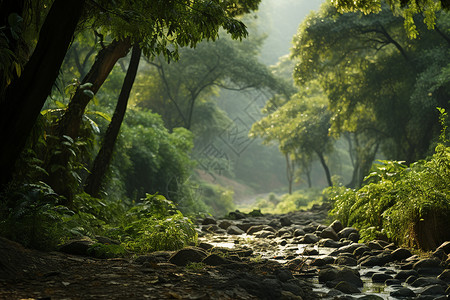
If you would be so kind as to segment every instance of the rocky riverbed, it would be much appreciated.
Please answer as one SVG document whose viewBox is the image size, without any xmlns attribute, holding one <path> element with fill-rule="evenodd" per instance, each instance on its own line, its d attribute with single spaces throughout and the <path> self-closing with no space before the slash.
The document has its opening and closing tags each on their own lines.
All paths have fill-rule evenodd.
<svg viewBox="0 0 450 300">
<path fill-rule="evenodd" d="M 445 243 L 426 257 L 418 257 L 409 250 L 384 241 L 372 241 L 366 244 L 358 243 L 360 233 L 354 228 L 344 228 L 337 220 L 326 226 L 327 207 L 315 206 L 311 210 L 279 215 L 263 215 L 257 211 L 247 214 L 233 212 L 223 219 L 206 218 L 198 220 L 199 243 L 177 251 L 163 251 L 117 259 L 101 259 L 90 257 L 82 251 L 87 241 L 79 241 L 70 247 L 62 248 L 69 253 L 55 252 L 46 253 L 25 249 L 20 245 L 0 238 L 0 299 L 237 299 L 448 299 L 450 278 L 450 242 Z"/>
</svg>

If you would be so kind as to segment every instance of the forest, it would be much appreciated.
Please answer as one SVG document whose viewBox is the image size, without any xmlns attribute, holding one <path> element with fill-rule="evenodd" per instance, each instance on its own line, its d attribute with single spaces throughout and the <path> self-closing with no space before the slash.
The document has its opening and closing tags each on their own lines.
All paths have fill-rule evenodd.
<svg viewBox="0 0 450 300">
<path fill-rule="evenodd" d="M 329 218 L 359 229 L 362 241 L 382 239 L 422 251 L 432 250 L 450 239 L 450 147 L 449 141 L 450 77 L 450 3 L 446 0 L 326 1 L 304 4 L 293 0 L 279 2 L 266 0 L 139 0 L 0 0 L 0 167 L 0 236 L 34 249 L 50 251 L 75 238 L 102 236 L 118 241 L 99 250 L 106 257 L 122 257 L 128 253 L 139 254 L 162 250 L 177 250 L 197 242 L 196 220 L 210 216 L 220 218 L 233 211 L 269 213 L 287 213 L 326 203 L 330 206 Z M 278 24 L 285 19 L 293 24 L 290 31 Z M 304 5 L 304 20 L 297 11 Z M 270 15 L 278 8 L 281 15 Z"/>
</svg>

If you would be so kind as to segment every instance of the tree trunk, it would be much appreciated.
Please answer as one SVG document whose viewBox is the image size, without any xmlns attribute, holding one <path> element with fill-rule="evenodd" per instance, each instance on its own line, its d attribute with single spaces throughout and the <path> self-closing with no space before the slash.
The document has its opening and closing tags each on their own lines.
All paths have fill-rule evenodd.
<svg viewBox="0 0 450 300">
<path fill-rule="evenodd" d="M 293 161 L 291 159 L 290 161 L 289 154 L 287 153 L 285 154 L 286 164 L 286 171 L 288 183 L 289 194 L 292 194 L 292 190 L 294 177 L 294 171 L 295 166 Z"/>
<path fill-rule="evenodd" d="M 88 89 L 95 95 L 102 85 L 119 59 L 127 55 L 131 46 L 130 40 L 128 38 L 123 40 L 114 40 L 111 44 L 99 51 L 99 52 L 93 65 L 87 75 L 82 80 L 81 84 L 91 83 L 93 86 Z M 81 89 L 78 89 L 70 102 L 67 109 L 62 118 L 58 126 L 58 136 L 62 137 L 64 135 L 70 136 L 72 139 L 76 139 L 78 136 L 83 114 L 87 105 L 92 98 Z"/>
<path fill-rule="evenodd" d="M 330 171 L 327 165 L 324 157 L 322 152 L 316 151 L 315 151 L 318 156 L 324 170 L 329 187 L 330 186 L 334 185 L 332 183 Z"/>
<path fill-rule="evenodd" d="M 15 163 L 24 147 L 27 139 L 58 75 L 59 70 L 72 39 L 76 27 L 83 10 L 85 0 L 55 0 L 48 14 L 40 31 L 38 42 L 34 51 L 28 62 L 25 66 L 21 76 L 10 85 L 6 91 L 5 99 L 1 104 L 2 120 L 0 124 L 0 131 L 2 135 L 2 146 L 0 150 L 0 165 L 3 169 L 0 173 L 0 186 L 9 182 L 12 178 Z"/>
<path fill-rule="evenodd" d="M 91 83 L 93 85 L 88 89 L 94 94 L 96 94 L 110 73 L 117 61 L 122 57 L 126 56 L 131 46 L 130 40 L 128 38 L 124 40 L 114 40 L 111 44 L 99 51 L 95 61 L 87 75 L 83 79 L 81 84 Z M 67 149 L 55 154 L 50 154 L 45 166 L 49 173 L 45 182 L 51 186 L 56 193 L 67 198 L 63 204 L 70 206 L 73 199 L 74 187 L 70 185 L 71 171 L 69 165 L 71 154 Z M 75 142 L 78 137 L 83 115 L 86 107 L 92 98 L 84 90 L 79 88 L 75 93 L 70 102 L 66 111 L 59 122 L 57 130 L 57 135 L 62 141 L 64 136 L 70 136 Z M 49 149 L 54 148 L 50 145 Z M 52 166 L 58 166 L 54 169 Z"/>
<path fill-rule="evenodd" d="M 98 197 L 103 179 L 107 171 L 112 157 L 114 146 L 118 136 L 122 122 L 124 118 L 130 93 L 136 76 L 139 64 L 141 52 L 140 46 L 136 44 L 133 48 L 130 62 L 122 87 L 114 113 L 105 135 L 101 148 L 95 159 L 91 173 L 88 177 L 86 183 L 84 190 L 93 197 Z"/>
</svg>

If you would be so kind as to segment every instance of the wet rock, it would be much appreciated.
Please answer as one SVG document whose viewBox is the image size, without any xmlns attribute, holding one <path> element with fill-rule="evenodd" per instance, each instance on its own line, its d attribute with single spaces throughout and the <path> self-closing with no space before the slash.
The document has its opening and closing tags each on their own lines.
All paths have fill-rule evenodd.
<svg viewBox="0 0 450 300">
<path fill-rule="evenodd" d="M 280 228 L 281 226 L 279 222 L 280 221 L 275 220 L 271 220 L 268 224 L 270 226 L 276 229 Z"/>
<path fill-rule="evenodd" d="M 312 266 L 316 266 L 321 267 L 327 265 L 334 264 L 335 258 L 334 258 L 330 256 L 325 256 L 327 257 L 319 258 L 318 258 L 312 261 L 310 265 Z"/>
<path fill-rule="evenodd" d="M 436 278 L 432 277 L 420 277 L 410 284 L 414 287 L 423 287 L 433 285 L 441 285 L 446 286 L 446 282 Z"/>
<path fill-rule="evenodd" d="M 387 279 L 384 283 L 388 286 L 397 285 L 401 286 L 402 283 L 403 282 L 397 279 Z"/>
<path fill-rule="evenodd" d="M 443 271 L 437 278 L 448 283 L 450 283 L 450 269 L 447 269 Z"/>
<path fill-rule="evenodd" d="M 314 244 L 318 242 L 319 240 L 319 238 L 314 234 L 310 233 L 308 234 L 304 234 L 306 235 L 302 238 L 302 242 L 306 244 Z"/>
<path fill-rule="evenodd" d="M 207 217 L 203 219 L 202 224 L 203 225 L 216 225 L 217 223 L 217 221 L 212 217 Z"/>
<path fill-rule="evenodd" d="M 357 262 L 362 266 L 368 267 L 371 266 L 384 266 L 384 265 L 392 260 L 390 254 L 381 253 L 381 254 L 373 256 L 369 256 L 363 257 Z"/>
<path fill-rule="evenodd" d="M 404 281 L 405 280 L 409 277 L 412 276 L 418 277 L 419 274 L 418 273 L 416 270 L 402 270 L 398 272 L 394 277 L 396 279 Z"/>
<path fill-rule="evenodd" d="M 237 211 L 231 212 L 229 213 L 226 218 L 232 220 L 239 220 L 246 219 L 246 215 L 238 210 L 235 210 Z"/>
<path fill-rule="evenodd" d="M 372 250 L 384 250 L 383 246 L 382 246 L 376 241 L 372 241 L 368 243 L 367 242 L 367 246 Z"/>
<path fill-rule="evenodd" d="M 355 294 L 360 293 L 360 292 L 359 288 L 352 284 L 346 281 L 341 281 L 335 286 L 334 287 L 335 289 L 340 291 L 346 294 Z"/>
<path fill-rule="evenodd" d="M 316 249 L 312 248 L 305 248 L 302 254 L 306 256 L 318 255 L 319 253 L 320 252 Z"/>
<path fill-rule="evenodd" d="M 427 259 L 422 259 L 417 262 L 413 265 L 413 268 L 416 270 L 427 268 L 435 268 L 440 267 L 441 262 L 439 259 L 435 258 L 431 258 Z"/>
<path fill-rule="evenodd" d="M 400 261 L 408 258 L 412 256 L 412 254 L 409 249 L 403 248 L 398 248 L 391 253 L 392 257 L 395 261 Z"/>
<path fill-rule="evenodd" d="M 260 238 L 275 238 L 275 236 L 274 232 L 266 230 L 262 230 L 262 231 L 256 233 L 255 236 L 255 237 Z"/>
<path fill-rule="evenodd" d="M 390 293 L 391 296 L 398 298 L 411 298 L 416 296 L 416 294 L 411 289 L 404 287 L 401 288 Z"/>
<path fill-rule="evenodd" d="M 294 278 L 291 271 L 287 269 L 280 269 L 275 271 L 275 275 L 279 281 L 280 280 L 282 282 L 286 282 Z"/>
<path fill-rule="evenodd" d="M 357 260 L 351 257 L 341 255 L 337 257 L 334 263 L 337 265 L 350 266 L 356 266 L 357 264 Z"/>
<path fill-rule="evenodd" d="M 243 223 L 237 223 L 236 226 L 240 229 L 245 232 L 250 228 L 253 226 L 257 225 L 253 223 L 245 222 L 245 219 Z"/>
<path fill-rule="evenodd" d="M 357 248 L 353 251 L 353 255 L 357 256 L 355 257 L 359 257 L 361 256 L 365 253 L 370 253 L 371 249 L 366 245 L 361 245 L 361 246 Z"/>
<path fill-rule="evenodd" d="M 381 297 L 376 295 L 364 295 L 366 296 L 359 297 L 358 300 L 382 300 L 385 299 Z"/>
<path fill-rule="evenodd" d="M 353 232 L 348 236 L 348 240 L 349 240 L 356 243 L 359 241 L 360 237 L 359 233 L 355 232 Z"/>
<path fill-rule="evenodd" d="M 340 232 L 344 228 L 342 224 L 339 220 L 335 220 L 330 226 L 336 233 Z"/>
<path fill-rule="evenodd" d="M 309 225 L 305 227 L 304 226 L 303 231 L 306 233 L 311 233 L 315 232 L 317 227 L 312 225 Z"/>
<path fill-rule="evenodd" d="M 80 255 L 85 256 L 89 256 L 89 250 L 91 246 L 95 244 L 95 242 L 91 240 L 92 239 L 86 237 L 81 239 L 72 240 L 62 245 L 59 249 L 60 252 L 63 252 L 69 254 Z"/>
<path fill-rule="evenodd" d="M 435 250 L 439 250 L 442 249 L 446 254 L 450 254 L 450 241 L 447 241 L 443 243 Z"/>
<path fill-rule="evenodd" d="M 343 244 L 341 242 L 330 239 L 321 239 L 319 242 L 319 246 L 323 247 L 334 248 L 339 248 L 343 246 Z"/>
<path fill-rule="evenodd" d="M 295 229 L 293 233 L 294 237 L 304 236 L 306 234 L 304 230 L 302 229 L 296 228 L 298 229 Z"/>
<path fill-rule="evenodd" d="M 357 248 L 361 247 L 361 244 L 360 244 L 355 243 L 351 244 L 341 247 L 335 251 L 333 251 L 331 255 L 335 255 L 343 253 L 346 253 L 353 254 L 353 253 Z"/>
<path fill-rule="evenodd" d="M 281 217 L 280 220 L 279 220 L 282 227 L 286 227 L 291 225 L 293 224 L 290 218 L 286 216 L 285 217 Z"/>
<path fill-rule="evenodd" d="M 443 249 L 438 249 L 432 253 L 432 257 L 438 258 L 439 260 L 444 261 L 448 258 L 448 256 Z"/>
<path fill-rule="evenodd" d="M 282 228 L 276 232 L 276 235 L 279 237 L 291 238 L 292 236 L 292 232 L 291 228 L 287 228 L 286 227 Z M 270 227 L 270 228 L 274 229 L 271 227 Z"/>
<path fill-rule="evenodd" d="M 227 220 L 224 220 L 220 221 L 220 222 L 218 226 L 222 229 L 226 230 L 229 226 L 233 225 L 234 224 Z"/>
<path fill-rule="evenodd" d="M 434 295 L 432 296 L 441 295 L 445 295 L 445 288 L 441 285 L 431 285 L 433 286 L 428 286 L 421 291 L 420 295 Z"/>
<path fill-rule="evenodd" d="M 203 249 L 195 247 L 187 247 L 189 248 L 184 248 L 178 251 L 169 258 L 169 262 L 176 265 L 181 266 L 185 266 L 190 263 L 192 263 L 201 262 L 207 255 L 205 251 Z"/>
<path fill-rule="evenodd" d="M 356 286 L 358 287 L 362 287 L 363 283 L 361 279 L 360 278 L 358 271 L 349 268 L 343 267 L 345 268 L 339 269 L 333 268 L 321 269 L 318 274 L 319 282 L 325 283 L 331 281 L 345 281 L 351 283 Z"/>
<path fill-rule="evenodd" d="M 338 232 L 339 239 L 340 238 L 347 238 L 349 237 L 351 233 L 358 233 L 358 230 L 355 228 L 351 227 L 347 227 Z"/>
<path fill-rule="evenodd" d="M 411 284 L 418 279 L 418 276 L 417 276 L 412 275 L 408 277 L 405 281 L 407 284 Z"/>
<path fill-rule="evenodd" d="M 322 238 L 331 239 L 335 241 L 337 241 L 339 240 L 338 236 L 332 227 L 326 227 L 326 228 L 322 230 L 322 232 L 318 235 Z"/>
<path fill-rule="evenodd" d="M 241 235 L 245 233 L 243 230 L 238 227 L 234 225 L 232 225 L 227 228 L 227 233 L 233 235 Z"/>
<path fill-rule="evenodd" d="M 230 263 L 230 261 L 219 255 L 215 254 L 210 254 L 202 260 L 203 263 L 207 265 L 213 266 L 217 266 L 226 264 Z"/>
<path fill-rule="evenodd" d="M 249 234 L 254 234 L 261 231 L 266 230 L 264 231 L 269 231 L 273 233 L 276 233 L 276 231 L 273 227 L 266 225 L 254 225 L 249 228 L 246 233 Z"/>
<path fill-rule="evenodd" d="M 372 282 L 383 282 L 383 284 L 386 280 L 394 278 L 392 276 L 384 273 L 376 273 L 371 276 Z"/>
</svg>

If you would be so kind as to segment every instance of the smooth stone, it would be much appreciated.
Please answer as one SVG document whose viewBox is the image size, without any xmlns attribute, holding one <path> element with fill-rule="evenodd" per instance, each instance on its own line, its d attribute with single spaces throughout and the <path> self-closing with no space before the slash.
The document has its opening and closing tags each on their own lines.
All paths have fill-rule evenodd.
<svg viewBox="0 0 450 300">
<path fill-rule="evenodd" d="M 394 277 L 394 279 L 402 280 L 403 281 L 407 279 L 408 277 L 413 276 L 418 277 L 419 274 L 418 273 L 416 270 L 400 270 Z"/>
<path fill-rule="evenodd" d="M 423 287 L 433 285 L 441 285 L 445 286 L 447 285 L 445 281 L 432 277 L 420 277 L 410 284 L 414 287 Z"/>
<path fill-rule="evenodd" d="M 357 264 L 357 260 L 351 257 L 343 256 L 338 256 L 335 260 L 335 262 L 334 263 L 338 265 L 351 266 L 356 266 Z"/>
<path fill-rule="evenodd" d="M 397 285 L 401 286 L 402 281 L 397 279 L 387 279 L 384 283 L 388 286 Z"/>
<path fill-rule="evenodd" d="M 429 286 L 423 289 L 420 294 L 423 295 L 444 295 L 445 293 L 445 288 L 441 285 L 438 284 L 436 285 Z"/>
<path fill-rule="evenodd" d="M 360 257 L 362 255 L 367 252 L 370 252 L 371 250 L 368 246 L 364 245 L 361 245 L 361 246 L 355 249 L 353 253 L 356 257 Z"/>
<path fill-rule="evenodd" d="M 232 225 L 228 227 L 226 232 L 231 235 L 241 235 L 245 233 L 244 231 L 235 225 Z"/>
<path fill-rule="evenodd" d="M 395 250 L 391 253 L 392 256 L 395 261 L 400 261 L 408 258 L 412 256 L 412 254 L 409 249 L 403 248 L 399 248 Z"/>
<path fill-rule="evenodd" d="M 372 241 L 366 244 L 371 250 L 384 250 L 383 246 L 382 246 L 376 241 Z"/>
<path fill-rule="evenodd" d="M 280 219 L 280 223 L 282 227 L 286 227 L 291 225 L 293 224 L 290 218 L 288 217 L 281 217 Z"/>
<path fill-rule="evenodd" d="M 383 300 L 385 299 L 381 297 L 376 295 L 364 295 L 366 296 L 359 297 L 358 300 Z"/>
<path fill-rule="evenodd" d="M 203 219 L 202 224 L 203 225 L 216 225 L 217 223 L 217 221 L 212 217 L 207 217 Z"/>
<path fill-rule="evenodd" d="M 444 261 L 448 258 L 448 256 L 443 249 L 438 249 L 432 253 L 432 257 L 438 258 L 439 260 Z"/>
<path fill-rule="evenodd" d="M 355 232 L 353 232 L 348 236 L 348 240 L 349 240 L 356 243 L 360 240 L 360 236 L 359 233 Z"/>
<path fill-rule="evenodd" d="M 411 276 L 410 276 L 404 281 L 408 284 L 411 284 L 418 279 L 418 277 L 413 275 Z"/>
<path fill-rule="evenodd" d="M 411 289 L 404 287 L 390 293 L 390 297 L 391 296 L 398 298 L 409 298 L 414 297 L 417 295 Z"/>
<path fill-rule="evenodd" d="M 443 249 L 446 254 L 450 254 L 450 241 L 445 241 L 447 242 L 442 243 L 436 250 Z"/>
<path fill-rule="evenodd" d="M 298 228 L 296 229 L 295 229 L 293 233 L 294 237 L 304 236 L 306 232 L 302 229 Z"/>
<path fill-rule="evenodd" d="M 224 220 L 220 221 L 220 222 L 218 226 L 222 229 L 226 230 L 229 226 L 233 225 L 234 224 L 227 220 Z"/>
<path fill-rule="evenodd" d="M 303 243 L 308 244 L 314 244 L 318 242 L 319 240 L 319 239 L 315 234 L 309 233 L 307 235 L 306 233 L 302 240 Z"/>
<path fill-rule="evenodd" d="M 332 240 L 333 239 L 321 239 L 318 245 L 322 247 L 333 248 L 338 248 L 343 246 L 341 242 Z"/>
<path fill-rule="evenodd" d="M 276 231 L 273 227 L 266 225 L 253 225 L 255 226 L 251 226 L 246 232 L 247 234 L 252 235 L 259 232 L 264 230 L 269 231 L 275 233 L 276 233 Z"/>
<path fill-rule="evenodd" d="M 275 238 L 275 234 L 271 231 L 265 230 L 261 230 L 263 231 L 257 232 L 255 235 L 254 233 L 255 237 L 260 238 Z"/>
<path fill-rule="evenodd" d="M 435 258 L 431 258 L 427 259 L 422 259 L 413 264 L 413 268 L 416 270 L 426 268 L 433 268 L 440 267 L 441 263 L 441 262 L 439 259 Z"/>
<path fill-rule="evenodd" d="M 175 253 L 169 258 L 169 262 L 176 265 L 181 266 L 185 266 L 190 263 L 192 263 L 201 262 L 207 255 L 205 251 L 203 249 L 195 247 L 187 247 L 189 248 L 184 248 L 180 250 Z"/>
<path fill-rule="evenodd" d="M 443 271 L 437 278 L 448 283 L 450 283 L 450 269 L 447 269 Z"/>
<path fill-rule="evenodd" d="M 340 232 L 340 231 L 345 228 L 344 227 L 340 221 L 338 220 L 334 220 L 336 221 L 333 221 L 331 225 L 330 225 L 336 233 Z"/>
<path fill-rule="evenodd" d="M 344 228 L 338 232 L 339 239 L 340 238 L 348 238 L 351 233 L 358 233 L 358 230 L 356 228 L 350 227 L 346 227 Z"/>
<path fill-rule="evenodd" d="M 326 238 L 334 240 L 334 241 L 338 241 L 339 239 L 338 235 L 336 233 L 332 227 L 326 227 L 326 228 L 322 230 L 322 232 L 318 235 L 322 238 Z"/>
<path fill-rule="evenodd" d="M 340 281 L 335 287 L 334 285 L 334 289 L 338 290 L 346 294 L 355 294 L 360 293 L 360 289 L 351 283 L 350 283 L 346 281 Z"/>
<path fill-rule="evenodd" d="M 323 282 L 334 281 L 338 280 L 341 281 L 346 281 L 351 283 L 355 285 L 355 286 L 362 287 L 363 283 L 361 279 L 360 280 L 359 272 L 355 270 L 348 268 L 345 267 L 341 269 L 332 268 L 324 269 L 319 270 L 318 276 L 319 278 L 319 282 Z"/>
<path fill-rule="evenodd" d="M 78 255 L 89 256 L 89 251 L 90 247 L 94 245 L 96 243 L 89 238 L 81 238 L 83 239 L 72 240 L 62 245 L 59 249 L 60 252 L 63 252 L 69 254 Z"/>
<path fill-rule="evenodd" d="M 305 248 L 302 254 L 306 256 L 311 256 L 320 254 L 319 253 L 319 251 L 317 249 L 311 248 Z"/>
<path fill-rule="evenodd" d="M 230 263 L 230 261 L 219 255 L 215 254 L 210 254 L 205 258 L 201 261 L 205 264 L 211 266 L 217 266 L 226 264 Z"/>
<path fill-rule="evenodd" d="M 319 258 L 318 258 L 312 261 L 310 265 L 313 266 L 319 266 L 319 267 L 327 265 L 334 264 L 335 258 L 334 258 L 330 256 L 325 256 L 327 257 Z"/>
</svg>

